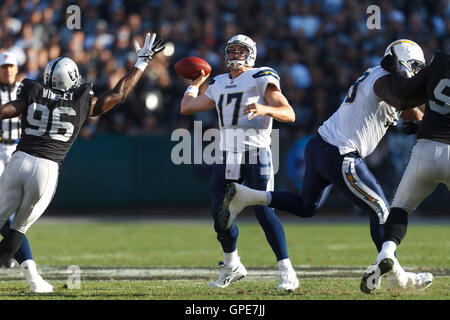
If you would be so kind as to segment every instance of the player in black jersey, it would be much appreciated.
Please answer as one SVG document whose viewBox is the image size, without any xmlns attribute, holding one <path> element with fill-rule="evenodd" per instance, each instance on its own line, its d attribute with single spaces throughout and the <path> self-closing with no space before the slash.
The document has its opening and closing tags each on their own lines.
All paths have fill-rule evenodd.
<svg viewBox="0 0 450 320">
<path fill-rule="evenodd" d="M 383 88 L 392 100 L 417 98 L 425 100 L 425 112 L 417 132 L 417 141 L 412 151 L 411 157 L 395 195 L 388 218 L 385 224 L 382 248 L 373 267 L 368 269 L 361 280 L 361 290 L 369 294 L 374 288 L 373 282 L 386 273 L 395 271 L 393 267 L 393 258 L 396 249 L 406 234 L 409 214 L 434 190 L 438 183 L 443 183 L 450 187 L 450 56 L 443 52 L 436 52 L 430 64 L 421 70 L 413 77 L 409 79 L 403 77 L 400 71 L 400 63 L 394 51 L 382 60 L 382 67 L 391 72 L 391 77 L 387 78 L 388 83 Z M 429 273 L 420 273 L 426 279 L 420 279 L 425 288 L 432 284 L 433 276 Z"/>
<path fill-rule="evenodd" d="M 12 213 L 16 212 L 10 228 L 0 243 L 0 262 L 9 260 L 19 248 L 25 233 L 47 208 L 55 193 L 60 165 L 77 137 L 82 126 L 88 117 L 103 114 L 125 99 L 141 77 L 148 64 L 156 54 L 163 50 L 164 46 L 161 39 L 155 41 L 156 33 L 151 36 L 147 34 L 142 48 L 135 42 L 137 61 L 133 70 L 120 79 L 114 88 L 95 97 L 89 83 L 83 83 L 76 64 L 69 58 L 60 57 L 49 62 L 45 69 L 43 84 L 27 79 L 23 80 L 18 90 L 17 99 L 0 106 L 0 120 L 21 115 L 22 136 L 16 150 L 6 168 L 0 182 L 4 186 L 0 197 L 0 228 Z"/>
</svg>

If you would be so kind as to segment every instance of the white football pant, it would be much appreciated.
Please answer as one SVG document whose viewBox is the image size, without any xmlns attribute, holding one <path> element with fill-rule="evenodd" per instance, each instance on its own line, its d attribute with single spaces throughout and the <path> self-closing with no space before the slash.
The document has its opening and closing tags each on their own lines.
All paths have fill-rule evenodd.
<svg viewBox="0 0 450 320">
<path fill-rule="evenodd" d="M 2 174 L 5 168 L 11 157 L 13 152 L 16 150 L 17 144 L 6 144 L 0 143 L 0 175 Z"/>
<path fill-rule="evenodd" d="M 16 214 L 11 224 L 11 228 L 23 233 L 39 218 L 46 209 L 50 203 L 56 190 L 59 171 L 59 165 L 55 162 L 47 159 L 35 157 L 23 152 L 19 151 L 13 154 L 5 169 L 3 174 L 0 179 L 0 229 L 14 211 Z"/>
<path fill-rule="evenodd" d="M 445 143 L 426 139 L 418 139 L 412 151 L 411 157 L 397 190 L 391 207 L 395 207 L 403 209 L 410 214 L 427 196 L 431 194 L 439 183 L 443 183 L 450 187 L 450 145 Z"/>
</svg>

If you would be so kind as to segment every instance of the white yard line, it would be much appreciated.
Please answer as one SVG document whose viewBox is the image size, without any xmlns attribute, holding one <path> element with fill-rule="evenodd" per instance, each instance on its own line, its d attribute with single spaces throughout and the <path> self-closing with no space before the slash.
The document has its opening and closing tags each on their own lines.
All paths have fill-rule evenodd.
<svg viewBox="0 0 450 320">
<path fill-rule="evenodd" d="M 82 280 L 161 280 L 165 279 L 176 280 L 211 279 L 216 277 L 219 272 L 219 268 L 112 268 L 104 268 L 80 267 L 80 275 Z M 311 278 L 360 278 L 364 272 L 365 268 L 357 268 L 353 266 L 330 266 L 326 267 L 306 266 L 295 266 L 298 277 L 306 279 Z M 44 278 L 56 280 L 66 280 L 73 273 L 66 268 L 58 267 L 48 267 L 44 266 L 38 268 Z M 248 271 L 247 280 L 274 279 L 278 279 L 279 275 L 278 270 L 263 268 L 265 269 L 247 268 Z M 18 268 L 13 269 L 0 269 L 0 280 L 6 281 L 23 279 L 23 275 Z M 434 270 L 428 270 L 436 276 L 450 276 L 450 269 L 436 269 Z M 408 268 L 407 271 L 415 271 L 418 269 Z"/>
</svg>

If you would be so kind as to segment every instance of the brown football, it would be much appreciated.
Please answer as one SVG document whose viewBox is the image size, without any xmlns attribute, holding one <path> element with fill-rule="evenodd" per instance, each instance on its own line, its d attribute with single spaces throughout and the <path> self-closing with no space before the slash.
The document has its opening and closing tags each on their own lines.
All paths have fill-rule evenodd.
<svg viewBox="0 0 450 320">
<path fill-rule="evenodd" d="M 177 73 L 183 77 L 192 80 L 198 78 L 201 74 L 202 68 L 207 76 L 211 71 L 211 66 L 207 62 L 200 58 L 196 57 L 186 57 L 177 62 L 174 67 Z"/>
</svg>

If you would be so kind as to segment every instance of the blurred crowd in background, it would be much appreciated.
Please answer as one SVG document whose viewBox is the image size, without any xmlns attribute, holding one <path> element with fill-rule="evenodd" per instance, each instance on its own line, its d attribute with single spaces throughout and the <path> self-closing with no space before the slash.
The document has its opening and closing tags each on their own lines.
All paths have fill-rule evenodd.
<svg viewBox="0 0 450 320">
<path fill-rule="evenodd" d="M 203 128 L 217 127 L 216 112 L 212 111 L 188 117 L 181 116 L 179 112 L 180 102 L 187 85 L 186 81 L 175 73 L 173 66 L 180 59 L 189 56 L 197 56 L 206 60 L 212 67 L 214 75 L 226 72 L 223 60 L 223 49 L 227 39 L 236 34 L 246 34 L 256 42 L 258 52 L 255 66 L 270 66 L 280 74 L 282 90 L 296 112 L 296 122 L 288 125 L 282 124 L 281 139 L 288 142 L 297 140 L 311 133 L 338 108 L 350 85 L 369 67 L 379 64 L 388 43 L 399 38 L 408 38 L 420 44 L 428 62 L 435 50 L 439 49 L 450 52 L 450 2 L 446 0 L 424 1 L 389 0 L 382 1 L 336 0 L 216 0 L 203 1 L 183 0 L 146 0 L 140 1 L 106 0 L 63 1 L 59 0 L 1 0 L 0 5 L 0 50 L 15 51 L 19 60 L 20 77 L 41 80 L 46 62 L 59 56 L 68 56 L 76 62 L 85 79 L 93 83 L 96 95 L 112 87 L 135 64 L 134 39 L 142 44 L 146 32 L 154 32 L 168 42 L 166 50 L 156 57 L 135 89 L 123 103 L 101 118 L 90 119 L 80 136 L 87 139 L 99 133 L 136 134 L 167 134 L 180 127 L 192 128 L 194 120 L 203 120 Z M 395 139 L 389 142 L 386 138 L 369 161 L 376 170 L 386 157 L 395 158 L 395 151 L 405 158 Z M 375 3 L 381 10 L 381 29 L 369 30 L 366 24 L 369 15 L 365 10 Z M 81 9 L 81 28 L 72 30 L 67 27 L 67 7 L 74 4 Z M 382 168 L 378 168 L 381 175 L 386 171 Z M 393 129 L 391 135 L 399 129 Z"/>
</svg>

